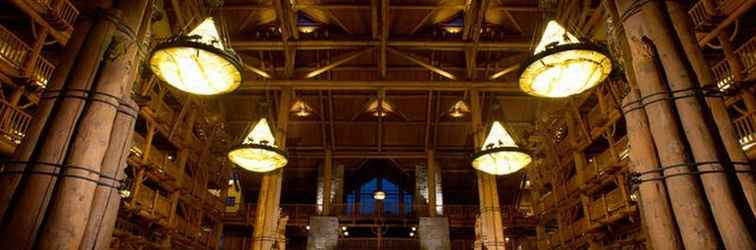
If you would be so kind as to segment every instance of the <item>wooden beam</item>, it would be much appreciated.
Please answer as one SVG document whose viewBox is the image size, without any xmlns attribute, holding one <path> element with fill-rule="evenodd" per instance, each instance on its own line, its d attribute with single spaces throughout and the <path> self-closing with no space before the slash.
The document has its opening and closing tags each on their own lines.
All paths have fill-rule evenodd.
<svg viewBox="0 0 756 250">
<path fill-rule="evenodd" d="M 379 20 L 378 22 L 379 14 L 378 16 L 379 10 L 379 6 L 378 1 L 380 0 L 371 0 L 371 4 L 370 8 L 371 14 L 371 23 L 372 39 L 375 40 L 379 39 L 379 33 L 380 35 L 379 28 Z"/>
<path fill-rule="evenodd" d="M 360 51 L 356 51 L 348 54 L 339 59 L 328 64 L 318 68 L 312 71 L 305 76 L 305 78 L 313 78 L 327 71 L 337 67 L 343 64 L 353 60 L 372 51 L 375 48 L 368 48 Z"/>
<path fill-rule="evenodd" d="M 410 61 L 430 70 L 433 72 L 452 80 L 458 79 L 454 74 L 432 65 L 426 62 L 422 59 L 410 54 L 407 54 L 396 49 L 388 47 L 388 51 Z"/>
<path fill-rule="evenodd" d="M 261 67 L 264 67 L 264 63 L 259 59 L 245 54 L 239 54 L 239 56 L 243 59 L 242 62 L 244 68 L 262 77 L 267 79 L 271 79 L 272 75 L 267 72 L 262 68 Z M 260 67 L 253 66 L 249 63 L 255 64 L 259 64 L 262 66 Z M 246 61 L 248 62 L 243 62 Z"/>
<path fill-rule="evenodd" d="M 299 40 L 297 41 L 288 41 L 288 45 L 296 47 L 299 50 L 318 50 L 341 49 L 347 49 L 361 47 L 376 46 L 380 46 L 380 41 L 366 40 Z M 465 48 L 475 46 L 474 43 L 467 41 L 449 41 L 427 40 L 392 40 L 388 39 L 386 45 L 390 47 L 405 47 L 429 50 L 438 50 L 463 51 Z M 479 42 L 478 47 L 479 51 L 531 51 L 531 45 L 530 38 L 522 37 L 510 39 L 486 42 Z M 269 50 L 278 51 L 284 50 L 285 44 L 281 41 L 248 40 L 232 39 L 231 44 L 234 49 L 238 51 L 251 50 L 258 50 L 265 51 Z"/>
<path fill-rule="evenodd" d="M 290 87 L 299 90 L 374 90 L 382 88 L 388 90 L 418 90 L 457 91 L 463 91 L 473 89 L 477 89 L 483 91 L 516 93 L 521 94 L 522 92 L 514 82 L 489 81 L 420 81 L 398 80 L 368 80 L 364 81 L 346 80 L 246 80 L 239 89 L 243 91 L 250 90 L 279 89 L 285 87 Z"/>
<path fill-rule="evenodd" d="M 381 79 L 385 79 L 387 74 L 387 42 L 389 38 L 390 20 L 389 17 L 389 0 L 381 0 L 381 35 L 379 59 L 379 75 Z"/>
<path fill-rule="evenodd" d="M 330 10 L 339 11 L 363 11 L 371 9 L 371 5 L 361 4 L 294 4 L 293 6 L 295 10 L 310 9 Z M 453 10 L 465 10 L 465 4 L 433 5 L 403 4 L 401 5 L 392 5 L 390 8 L 394 10 L 432 10 L 436 9 Z M 540 12 L 545 11 L 536 5 L 499 5 L 491 8 L 491 10 L 496 11 L 530 12 Z M 264 10 L 273 9 L 274 5 L 241 4 L 233 4 L 227 3 L 220 9 L 227 10 L 232 10 L 236 11 L 243 10 Z"/>
</svg>

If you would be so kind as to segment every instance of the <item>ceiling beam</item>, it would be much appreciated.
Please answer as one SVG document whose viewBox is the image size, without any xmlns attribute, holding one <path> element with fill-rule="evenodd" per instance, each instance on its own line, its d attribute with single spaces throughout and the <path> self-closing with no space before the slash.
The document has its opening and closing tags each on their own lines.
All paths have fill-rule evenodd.
<svg viewBox="0 0 756 250">
<path fill-rule="evenodd" d="M 353 60 L 372 51 L 375 48 L 368 48 L 358 51 L 352 52 L 341 58 L 328 64 L 318 68 L 312 71 L 305 76 L 305 78 L 313 78 L 327 71 L 337 67 L 343 64 Z"/>
<path fill-rule="evenodd" d="M 285 69 L 284 74 L 285 78 L 289 78 L 293 75 L 296 53 L 295 49 L 290 46 L 289 39 L 292 33 L 292 29 L 296 28 L 291 26 L 290 18 L 288 18 L 287 11 L 284 10 L 284 6 L 289 6 L 284 4 L 285 0 L 273 0 L 275 11 L 280 25 L 281 31 L 281 47 L 284 51 L 285 65 Z"/>
<path fill-rule="evenodd" d="M 385 79 L 387 74 L 387 42 L 389 38 L 389 28 L 390 22 L 389 15 L 389 0 L 381 0 L 381 26 L 379 62 L 379 75 L 381 79 Z"/>
<path fill-rule="evenodd" d="M 297 10 L 308 9 L 317 9 L 338 10 L 349 11 L 370 10 L 372 5 L 360 4 L 296 4 L 292 6 Z M 462 4 L 450 5 L 419 5 L 393 5 L 389 8 L 396 10 L 425 10 L 444 9 L 463 10 L 466 6 Z M 504 10 L 516 12 L 540 12 L 545 11 L 536 5 L 498 5 L 491 8 L 494 11 L 504 11 Z M 271 5 L 240 4 L 226 4 L 221 8 L 224 10 L 246 10 L 250 11 L 257 10 L 265 10 L 275 8 Z"/>
<path fill-rule="evenodd" d="M 426 91 L 430 90 L 445 91 L 462 91 L 474 89 L 483 91 L 513 93 L 514 94 L 523 94 L 515 82 L 489 81 L 428 81 L 406 80 L 245 80 L 239 90 L 254 90 L 277 89 L 285 87 L 291 87 L 298 90 L 375 90 L 379 89 L 394 90 L 422 90 Z"/>
<path fill-rule="evenodd" d="M 380 46 L 380 41 L 366 40 L 299 40 L 297 41 L 288 41 L 288 46 L 295 47 L 300 50 L 318 50 L 341 49 L 347 49 L 361 47 L 376 46 Z M 431 50 L 439 50 L 462 51 L 466 48 L 475 46 L 473 42 L 459 41 L 417 40 L 387 40 L 386 45 L 394 47 L 404 47 Z M 486 51 L 490 50 L 501 51 L 529 51 L 531 48 L 530 38 L 521 37 L 509 40 L 510 41 L 497 41 L 479 42 L 478 47 L 479 51 Z M 285 50 L 284 42 L 280 41 L 244 40 L 232 39 L 231 45 L 236 51 L 253 50 Z"/>
<path fill-rule="evenodd" d="M 416 64 L 417 64 L 431 71 L 452 80 L 458 79 L 454 74 L 432 65 L 424 60 L 414 55 L 409 54 L 405 53 L 393 48 L 388 47 L 388 51 Z"/>
</svg>

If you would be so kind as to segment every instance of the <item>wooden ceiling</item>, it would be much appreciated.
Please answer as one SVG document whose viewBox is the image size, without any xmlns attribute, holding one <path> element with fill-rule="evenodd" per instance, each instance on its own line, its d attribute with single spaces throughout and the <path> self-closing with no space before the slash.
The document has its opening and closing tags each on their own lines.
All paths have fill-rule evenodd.
<svg viewBox="0 0 756 250">
<path fill-rule="evenodd" d="M 481 90 L 484 121 L 501 120 L 511 129 L 521 144 L 526 145 L 540 114 L 562 102 L 531 97 L 521 92 L 516 84 L 517 65 L 531 54 L 545 21 L 556 18 L 578 34 L 601 40 L 605 31 L 605 15 L 598 1 L 536 0 L 360 0 L 346 1 L 283 0 L 226 0 L 224 6 L 212 11 L 222 25 L 232 47 L 245 62 L 245 80 L 241 89 L 232 94 L 212 99 L 226 122 L 225 127 L 236 141 L 259 115 L 257 105 L 264 101 L 275 104 L 281 88 L 292 87 L 296 98 L 313 108 L 313 116 L 301 117 L 290 114 L 287 139 L 290 162 L 285 171 L 284 194 L 297 193 L 296 197 L 283 195 L 283 202 L 314 202 L 317 170 L 326 149 L 333 150 L 336 164 L 343 164 L 347 175 L 354 173 L 369 159 L 388 159 L 406 173 L 412 174 L 416 164 L 424 164 L 425 149 L 435 149 L 441 166 L 446 200 L 461 203 L 476 202 L 475 173 L 469 165 L 469 155 L 474 149 L 469 115 L 459 118 L 450 117 L 447 112 L 456 101 L 468 99 L 470 89 Z M 504 204 L 514 201 L 523 173 L 501 178 L 499 186 Z M 368 102 L 380 96 L 397 111 L 381 120 L 365 112 Z M 259 185 L 259 174 L 242 174 L 242 183 L 250 199 L 254 199 Z M 176 1 L 165 1 L 165 14 L 173 26 L 181 8 L 175 8 Z M 302 32 L 300 26 L 318 26 L 314 32 Z M 461 29 L 458 33 L 447 32 L 448 25 Z M 272 114 L 289 110 L 271 110 Z"/>
</svg>

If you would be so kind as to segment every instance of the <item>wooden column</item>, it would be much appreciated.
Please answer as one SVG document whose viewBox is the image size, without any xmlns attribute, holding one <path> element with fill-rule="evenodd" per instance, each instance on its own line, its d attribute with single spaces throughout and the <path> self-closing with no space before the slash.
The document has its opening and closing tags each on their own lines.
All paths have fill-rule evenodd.
<svg viewBox="0 0 756 250">
<path fill-rule="evenodd" d="M 623 102 L 623 106 L 627 127 L 627 134 L 631 152 L 632 170 L 639 173 L 649 173 L 644 175 L 642 179 L 659 179 L 652 181 L 645 181 L 638 184 L 639 198 L 643 225 L 647 232 L 647 236 L 653 249 L 684 249 L 670 208 L 665 185 L 660 172 L 654 172 L 659 170 L 660 166 L 649 125 L 645 110 L 640 105 L 638 89 L 632 89 Z"/>
<path fill-rule="evenodd" d="M 73 33 L 62 53 L 61 59 L 48 83 L 47 92 L 44 96 L 49 96 L 51 92 L 62 89 L 72 69 L 79 66 L 76 65 L 77 59 L 80 49 L 88 38 L 88 34 L 93 24 L 92 20 L 84 18 L 79 18 L 75 25 L 76 33 Z M 37 110 L 33 116 L 31 124 L 22 142 L 17 147 L 11 158 L 12 161 L 28 161 L 37 147 L 41 145 L 40 141 L 44 141 L 45 134 L 48 128 L 51 123 L 49 118 L 53 112 L 53 108 L 58 101 L 53 98 L 41 98 L 38 104 Z M 9 174 L 0 174 L 0 218 L 2 218 L 3 223 L 7 220 L 5 215 L 12 202 L 13 197 L 22 178 L 21 173 L 11 173 L 23 171 L 28 165 L 23 164 L 6 164 L 5 169 L 1 172 Z M 96 56 L 94 52 L 83 56 Z"/>
<path fill-rule="evenodd" d="M 118 109 L 120 97 L 125 93 L 129 93 L 131 76 L 138 66 L 135 60 L 138 52 L 136 36 L 150 0 L 136 0 L 134 1 L 120 1 L 118 8 L 124 17 L 112 16 L 107 17 L 107 22 L 120 22 L 119 27 L 115 33 L 98 74 L 99 78 L 93 92 L 90 97 L 97 101 L 89 101 L 76 128 L 76 134 L 71 143 L 65 162 L 65 166 L 72 166 L 63 170 L 65 176 L 58 181 L 54 199 L 48 211 L 37 243 L 40 249 L 72 249 L 80 247 L 92 207 L 91 206 L 98 183 L 90 180 L 98 180 L 102 175 L 102 163 L 110 142 L 110 138 Z M 130 125 L 115 133 L 116 136 L 128 136 L 132 131 Z"/>
<path fill-rule="evenodd" d="M 668 13 L 663 11 L 663 3 L 651 1 L 644 4 L 641 8 L 646 33 L 656 49 L 661 68 L 665 73 L 668 88 L 674 99 L 675 113 L 681 124 L 693 157 L 688 163 L 694 163 L 691 169 L 708 173 L 697 175 L 703 185 L 705 194 L 719 232 L 726 248 L 731 249 L 756 249 L 756 244 L 750 234 L 744 216 L 739 212 L 736 195 L 730 185 L 725 169 L 728 155 L 719 152 L 718 148 L 722 147 L 721 139 L 713 136 L 717 125 L 711 124 L 712 118 L 701 98 L 697 98 L 690 89 L 699 87 L 693 73 L 689 71 L 684 52 L 679 50 L 679 41 L 675 41 L 674 32 L 668 20 Z M 652 93 L 644 93 L 645 96 Z"/>
<path fill-rule="evenodd" d="M 264 174 L 262 180 L 262 184 L 258 198 L 255 222 L 254 227 L 252 247 L 253 250 L 270 250 L 278 238 L 277 231 L 278 218 L 280 214 L 279 207 L 283 174 L 283 169 L 279 169 L 268 173 Z M 279 105 L 277 109 L 277 117 L 275 125 L 276 131 L 275 130 L 276 142 L 281 150 L 285 150 L 286 144 L 286 134 L 288 122 L 291 97 L 292 95 L 292 89 L 288 88 L 281 91 L 279 99 Z"/>
<path fill-rule="evenodd" d="M 325 153 L 323 168 L 323 196 L 323 215 L 326 216 L 330 215 L 333 205 L 333 199 L 332 195 L 333 185 L 333 165 L 332 150 L 326 150 Z"/>
<path fill-rule="evenodd" d="M 505 250 L 505 239 L 503 233 L 501 210 L 499 203 L 498 191 L 496 187 L 496 180 L 495 176 L 483 172 L 477 171 L 477 180 L 480 209 L 480 217 L 482 232 L 482 237 L 481 241 L 486 249 L 497 250 Z M 470 90 L 471 114 L 471 121 L 475 147 L 477 151 L 485 140 L 486 127 L 482 123 L 482 109 L 478 90 Z"/>
<path fill-rule="evenodd" d="M 735 169 L 739 171 L 736 175 L 750 207 L 752 214 L 756 214 L 756 185 L 748 159 L 740 144 L 735 130 L 726 108 L 723 97 L 706 97 L 705 101 L 715 123 L 720 138 Z M 666 6 L 672 20 L 673 25 L 689 63 L 697 77 L 698 84 L 691 84 L 694 86 L 718 89 L 709 66 L 699 46 L 688 14 L 677 1 L 666 1 Z M 737 84 L 743 80 L 743 68 L 728 39 L 727 32 L 721 32 L 719 36 L 719 40 L 725 54 L 728 63 Z M 713 136 L 717 136 L 716 132 Z"/>
<path fill-rule="evenodd" d="M 427 178 L 426 185 L 427 183 L 428 201 L 428 216 L 431 217 L 437 216 L 436 199 L 437 190 L 436 189 L 437 186 L 436 181 L 436 172 L 438 171 L 435 160 L 435 151 L 431 149 L 426 151 L 427 156 L 426 158 L 427 162 L 427 166 L 426 170 Z"/>
<path fill-rule="evenodd" d="M 111 183 L 115 186 L 120 186 L 120 181 L 126 177 L 124 172 L 133 142 L 132 137 L 138 114 L 139 108 L 135 101 L 131 98 L 131 91 L 122 92 L 120 104 L 114 122 L 109 144 L 103 160 L 101 174 L 114 179 L 100 178 L 100 182 Z M 99 184 L 96 189 L 91 212 L 82 243 L 81 249 L 109 249 L 121 201 L 121 197 L 118 189 Z M 140 31 L 136 41 L 138 42 L 148 38 L 150 26 L 152 9 L 149 7 L 152 1 L 147 1 L 146 11 L 139 26 Z M 132 70 L 127 77 L 126 90 L 131 90 L 134 82 L 140 80 L 139 70 Z M 140 62 L 147 56 L 140 53 L 136 57 L 136 62 Z M 132 4 L 141 4 L 140 1 L 133 1 Z"/>
<path fill-rule="evenodd" d="M 660 165 L 664 167 L 690 163 L 690 157 L 686 151 L 686 146 L 679 127 L 678 121 L 673 112 L 673 102 L 663 99 L 669 92 L 664 86 L 656 59 L 656 53 L 644 33 L 648 26 L 644 26 L 646 16 L 640 12 L 636 12 L 623 21 L 624 28 L 630 51 L 635 78 L 644 80 L 637 82 L 642 98 L 647 97 L 642 103 L 646 112 L 654 115 L 655 119 L 649 119 L 649 127 L 659 154 Z M 686 249 L 716 249 L 719 244 L 717 234 L 711 221 L 711 217 L 696 179 L 690 174 L 691 170 L 687 167 L 667 168 L 663 172 L 674 214 Z M 619 8 L 623 14 L 634 1 L 628 0 L 618 0 Z"/>
<path fill-rule="evenodd" d="M 57 166 L 62 164 L 78 121 L 86 103 L 87 93 L 80 90 L 90 90 L 101 61 L 115 30 L 115 24 L 100 18 L 89 33 L 83 46 L 86 50 L 78 55 L 69 76 L 60 80 L 66 83 L 55 83 L 59 78 L 55 75 L 52 83 L 42 99 L 50 98 L 58 100 L 48 108 L 53 109 L 52 105 L 56 106 L 49 124 L 34 125 L 30 133 L 42 136 L 40 140 L 32 141 L 37 145 L 31 145 L 27 148 L 22 147 L 21 155 L 17 155 L 14 159 L 35 161 L 36 163 L 27 165 L 24 169 L 38 173 L 50 173 L 28 175 L 18 188 L 12 200 L 8 200 L 12 206 L 8 210 L 5 215 L 0 233 L 0 242 L 8 242 L 11 249 L 19 249 L 30 248 L 35 242 L 35 237 L 40 224 L 46 217 L 47 207 L 56 185 L 59 170 Z"/>
</svg>

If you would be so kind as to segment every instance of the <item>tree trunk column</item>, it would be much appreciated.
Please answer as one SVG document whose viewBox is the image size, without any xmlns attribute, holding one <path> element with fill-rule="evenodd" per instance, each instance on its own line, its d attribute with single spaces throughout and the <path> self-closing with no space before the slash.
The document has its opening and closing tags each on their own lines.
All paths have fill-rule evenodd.
<svg viewBox="0 0 756 250">
<path fill-rule="evenodd" d="M 52 76 L 48 82 L 47 88 L 49 92 L 62 89 L 70 72 L 75 66 L 80 49 L 88 38 L 88 33 L 92 27 L 92 21 L 84 18 L 79 18 L 75 25 L 75 30 L 78 32 L 73 33 L 61 56 L 62 60 L 55 70 Z M 24 138 L 21 143 L 16 149 L 11 159 L 16 162 L 23 162 L 28 161 L 39 144 L 40 139 L 44 140 L 44 132 L 48 126 L 48 121 L 53 109 L 57 102 L 56 98 L 41 98 L 38 104 L 37 110 L 33 116 L 31 124 Z M 5 168 L 0 173 L 0 216 L 3 222 L 7 220 L 5 216 L 7 210 L 11 204 L 13 196 L 22 178 L 21 172 L 27 167 L 26 163 L 6 163 Z M 89 56 L 94 56 L 94 52 Z"/>
<path fill-rule="evenodd" d="M 654 142 L 658 151 L 660 164 L 665 167 L 689 163 L 689 157 L 686 152 L 686 148 L 677 119 L 674 115 L 671 101 L 664 99 L 669 94 L 662 81 L 662 76 L 658 69 L 656 61 L 656 54 L 652 45 L 644 34 L 645 30 L 644 23 L 645 15 L 635 12 L 627 17 L 623 23 L 632 61 L 632 65 L 636 79 L 645 79 L 637 82 L 641 95 L 642 104 L 646 112 L 650 114 L 655 114 L 655 119 L 649 119 L 650 131 L 654 138 Z M 686 249 L 717 249 L 719 244 L 717 234 L 710 220 L 710 215 L 696 179 L 690 174 L 691 170 L 686 167 L 667 168 L 661 173 L 665 176 L 673 211 Z M 618 0 L 619 9 L 624 16 L 633 11 L 637 11 L 637 6 L 630 6 L 636 1 L 624 0 Z"/>
<path fill-rule="evenodd" d="M 86 229 L 99 180 L 112 183 L 108 188 L 117 189 L 115 175 L 102 175 L 102 164 L 109 146 L 115 120 L 123 93 L 129 93 L 133 73 L 137 68 L 136 58 L 138 51 L 136 36 L 148 5 L 149 0 L 120 1 L 118 8 L 124 14 L 122 19 L 116 15 L 105 14 L 105 20 L 119 27 L 105 55 L 97 84 L 92 95 L 93 101 L 89 101 L 76 129 L 76 135 L 70 147 L 63 170 L 64 176 L 57 184 L 55 198 L 48 211 L 38 242 L 40 249 L 72 249 L 79 248 Z M 120 137 L 128 136 L 133 125 L 127 124 L 123 131 L 116 131 L 115 136 Z M 116 148 L 124 145 L 115 145 Z"/>
<path fill-rule="evenodd" d="M 640 104 L 638 89 L 632 89 L 623 102 L 623 110 L 626 118 L 628 140 L 631 146 L 631 157 L 633 172 L 644 173 L 644 179 L 659 179 L 654 181 L 646 181 L 639 183 L 638 187 L 640 196 L 640 203 L 643 225 L 646 229 L 649 240 L 653 249 L 684 249 L 679 235 L 668 200 L 666 190 L 659 167 L 659 162 L 645 111 Z"/>
<path fill-rule="evenodd" d="M 332 150 L 326 150 L 325 155 L 323 167 L 323 188 L 322 193 L 323 201 L 323 209 L 322 213 L 325 217 L 331 214 L 333 203 L 332 191 L 333 187 L 333 165 Z"/>
<path fill-rule="evenodd" d="M 51 112 L 55 111 L 49 124 L 37 124 L 32 127 L 31 135 L 39 134 L 42 138 L 27 148 L 24 145 L 14 159 L 32 161 L 20 171 L 32 171 L 36 174 L 25 174 L 24 180 L 19 186 L 12 200 L 7 200 L 11 204 L 3 219 L 3 227 L 0 236 L 0 242 L 9 242 L 10 249 L 23 249 L 30 248 L 35 244 L 35 240 L 40 224 L 45 220 L 48 204 L 56 186 L 57 176 L 66 154 L 72 136 L 88 98 L 87 93 L 91 87 L 104 53 L 113 36 L 116 27 L 112 22 L 99 18 L 87 37 L 83 47 L 88 49 L 78 55 L 69 76 L 64 79 L 53 77 L 53 83 L 41 99 L 53 99 L 56 104 L 50 104 Z M 59 88 L 54 88 L 57 80 L 62 81 Z"/>
<path fill-rule="evenodd" d="M 283 175 L 283 169 L 279 169 L 263 175 L 260 193 L 258 200 L 257 209 L 254 227 L 252 247 L 253 250 L 270 250 L 278 238 L 277 229 L 278 220 L 280 213 L 279 203 L 280 204 L 281 187 Z M 280 149 L 285 150 L 286 146 L 286 133 L 288 124 L 290 101 L 292 94 L 290 87 L 282 90 L 277 111 L 276 128 L 276 140 Z"/>
<path fill-rule="evenodd" d="M 657 51 L 659 60 L 666 76 L 668 86 L 676 108 L 677 117 L 680 121 L 690 149 L 693 155 L 693 169 L 707 174 L 697 174 L 703 186 L 716 224 L 725 246 L 729 249 L 754 249 L 756 246 L 749 232 L 745 219 L 738 209 L 736 193 L 731 187 L 725 169 L 728 156 L 717 151 L 722 146 L 721 139 L 714 137 L 712 131 L 717 126 L 710 123 L 713 119 L 706 106 L 696 93 L 696 89 L 700 87 L 688 70 L 687 62 L 685 56 L 679 49 L 679 41 L 675 41 L 674 31 L 667 20 L 668 13 L 664 12 L 662 3 L 651 1 L 640 7 L 645 18 L 643 20 L 647 26 L 646 32 Z"/>
<path fill-rule="evenodd" d="M 426 170 L 427 180 L 428 204 L 428 216 L 431 217 L 437 216 L 437 210 L 438 212 L 436 197 L 437 192 L 436 188 L 437 186 L 436 181 L 436 172 L 438 171 L 435 160 L 435 150 L 426 150 L 427 157 L 426 158 L 427 162 L 427 166 Z"/>
<path fill-rule="evenodd" d="M 738 170 L 737 177 L 750 207 L 751 212 L 756 215 L 756 184 L 753 177 L 751 168 L 746 155 L 739 142 L 737 134 L 727 111 L 723 98 L 719 97 L 706 97 L 706 102 L 718 129 L 719 135 L 726 149 L 728 155 L 735 169 Z M 673 21 L 672 23 L 681 43 L 687 58 L 696 74 L 698 82 L 698 87 L 716 89 L 718 88 L 707 63 L 694 35 L 695 34 L 687 12 L 683 10 L 679 2 L 673 1 L 666 1 L 666 6 Z M 726 33 L 724 32 L 719 34 L 719 39 L 735 80 L 736 85 L 743 81 L 743 67 L 739 59 L 735 54 Z"/>
<path fill-rule="evenodd" d="M 487 249 L 496 250 L 504 250 L 506 243 L 504 239 L 501 210 L 499 203 L 498 193 L 495 176 L 478 171 L 476 171 L 480 208 L 480 217 L 482 236 L 481 242 Z M 482 108 L 480 103 L 478 90 L 470 90 L 471 114 L 471 120 L 474 137 L 474 145 L 476 149 L 484 142 L 486 129 L 482 124 Z"/>
</svg>

